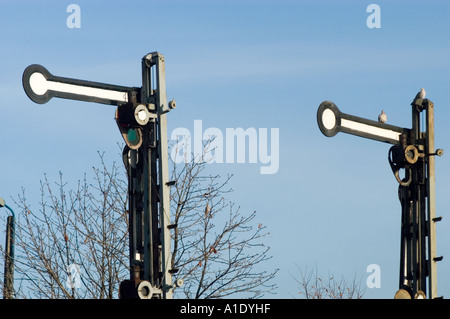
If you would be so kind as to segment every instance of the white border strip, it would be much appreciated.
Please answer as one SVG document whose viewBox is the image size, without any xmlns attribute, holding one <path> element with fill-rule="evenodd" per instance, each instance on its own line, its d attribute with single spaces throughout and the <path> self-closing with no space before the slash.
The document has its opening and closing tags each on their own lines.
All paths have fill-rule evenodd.
<svg viewBox="0 0 450 319">
<path fill-rule="evenodd" d="M 381 128 L 374 126 L 353 121 L 342 118 L 341 119 L 341 127 L 343 127 L 357 131 L 377 136 L 394 140 L 399 141 L 401 133 L 386 129 Z"/>
</svg>

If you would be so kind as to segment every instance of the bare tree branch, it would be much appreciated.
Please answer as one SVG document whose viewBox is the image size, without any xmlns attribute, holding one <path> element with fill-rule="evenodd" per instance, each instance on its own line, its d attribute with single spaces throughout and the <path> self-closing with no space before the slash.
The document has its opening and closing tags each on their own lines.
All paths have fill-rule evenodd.
<svg viewBox="0 0 450 319">
<path fill-rule="evenodd" d="M 24 189 L 14 202 L 18 208 L 16 230 L 15 281 L 15 298 L 116 298 L 119 284 L 129 276 L 128 206 L 126 175 L 124 167 L 118 168 L 115 163 L 108 167 L 100 154 L 100 168 L 94 167 L 91 180 L 85 174 L 74 189 L 70 189 L 62 174 L 56 183 L 51 182 L 45 174 L 41 185 L 41 199 L 36 208 L 29 203 Z M 271 283 L 278 270 L 258 270 L 264 262 L 270 259 L 269 248 L 263 243 L 268 234 L 264 226 L 256 222 L 256 212 L 244 216 L 239 208 L 224 197 L 233 190 L 229 186 L 231 176 L 223 177 L 205 174 L 205 161 L 194 160 L 174 166 L 173 171 L 176 187 L 172 188 L 171 201 L 172 223 L 177 225 L 172 234 L 172 268 L 180 269 L 174 279 L 184 279 L 185 285 L 175 290 L 175 297 L 196 298 L 222 298 L 230 296 L 243 296 L 255 298 L 274 291 L 275 285 Z M 72 281 L 75 268 L 78 281 Z"/>
<path fill-rule="evenodd" d="M 173 171 L 172 179 L 177 181 L 176 187 L 172 194 L 172 211 L 174 215 L 174 221 L 178 226 L 173 234 L 174 244 L 172 259 L 173 267 L 179 269 L 176 278 L 184 279 L 186 285 L 176 289 L 177 296 L 181 295 L 187 298 L 222 298 L 239 294 L 252 298 L 259 298 L 265 293 L 273 293 L 276 287 L 272 282 L 278 270 L 268 271 L 256 271 L 258 265 L 271 258 L 268 254 L 270 248 L 263 244 L 264 239 L 268 234 L 263 226 L 255 221 L 256 211 L 247 216 L 242 215 L 239 208 L 224 197 L 233 190 L 229 186 L 232 176 L 223 177 L 205 174 L 205 167 L 207 163 L 201 158 L 197 158 L 185 164 L 178 172 L 176 165 Z M 208 145 L 204 145 L 206 150 Z"/>
<path fill-rule="evenodd" d="M 356 274 L 349 284 L 344 277 L 337 278 L 332 274 L 328 273 L 328 275 L 324 276 L 319 275 L 317 267 L 315 267 L 308 271 L 308 269 L 301 270 L 299 266 L 297 266 L 301 277 L 292 276 L 297 283 L 299 289 L 298 293 L 301 298 L 308 299 L 361 299 L 365 292 L 365 288 L 361 283 L 361 279 L 357 279 Z"/>
</svg>

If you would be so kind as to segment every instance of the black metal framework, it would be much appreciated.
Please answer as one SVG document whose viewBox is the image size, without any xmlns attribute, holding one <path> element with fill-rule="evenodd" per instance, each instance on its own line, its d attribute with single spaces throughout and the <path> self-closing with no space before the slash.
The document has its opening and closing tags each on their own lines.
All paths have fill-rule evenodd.
<svg viewBox="0 0 450 319">
<path fill-rule="evenodd" d="M 436 256 L 436 222 L 440 221 L 442 217 L 435 217 L 435 180 L 434 155 L 442 156 L 443 150 L 434 150 L 434 104 L 429 100 L 416 97 L 412 103 L 412 128 L 408 129 L 382 123 L 342 113 L 333 102 L 325 101 L 320 104 L 317 114 L 318 127 L 325 136 L 330 137 L 342 132 L 370 139 L 393 144 L 388 153 L 389 164 L 399 185 L 399 197 L 402 209 L 401 224 L 399 290 L 394 298 L 437 298 L 437 268 L 436 263 L 444 258 Z M 426 124 L 426 130 L 422 131 L 420 125 L 420 114 L 425 110 Z M 405 171 L 405 176 L 401 179 L 400 174 L 401 169 Z"/>
<path fill-rule="evenodd" d="M 127 87 L 55 76 L 42 66 L 35 64 L 31 65 L 24 70 L 22 80 L 24 89 L 28 97 L 37 104 L 44 104 L 54 97 L 113 105 L 117 105 L 116 114 L 116 123 L 126 143 L 123 153 L 123 160 L 128 175 L 130 267 L 130 278 L 121 283 L 119 289 L 119 298 L 139 298 L 143 299 L 158 298 L 172 298 L 172 291 L 174 287 L 172 283 L 171 247 L 170 224 L 170 186 L 174 184 L 168 180 L 167 112 L 175 106 L 175 101 L 167 102 L 165 82 L 165 65 L 164 56 L 157 52 L 151 52 L 142 58 L 142 88 Z M 177 285 L 182 283 L 178 280 Z"/>
<path fill-rule="evenodd" d="M 442 219 L 435 216 L 435 188 L 434 156 L 443 154 L 442 150 L 434 151 L 434 104 L 427 99 L 415 99 L 412 104 L 412 126 L 411 133 L 403 145 L 392 146 L 390 154 L 403 154 L 403 159 L 397 155 L 389 158 L 393 171 L 402 167 L 405 169 L 405 176 L 399 183 L 399 199 L 402 207 L 401 228 L 399 289 L 407 291 L 412 298 L 424 298 L 428 296 L 432 298 L 437 298 L 437 269 L 436 262 L 443 258 L 436 256 L 436 236 L 435 223 Z M 420 116 L 423 111 L 427 122 L 424 132 L 420 126 Z"/>
<path fill-rule="evenodd" d="M 142 129 L 142 146 L 134 150 L 127 145 L 123 151 L 123 160 L 128 172 L 129 190 L 130 258 L 130 280 L 122 282 L 120 290 L 122 298 L 134 298 L 136 294 L 140 298 L 171 298 L 172 282 L 171 274 L 170 241 L 169 189 L 168 170 L 166 120 L 165 114 L 169 111 L 164 84 L 164 57 L 156 53 L 143 57 L 142 64 L 143 86 L 137 99 L 137 103 L 148 105 L 151 113 L 155 115 Z M 155 68 L 155 78 L 152 77 L 152 68 Z M 154 81 L 155 87 L 151 86 Z"/>
</svg>

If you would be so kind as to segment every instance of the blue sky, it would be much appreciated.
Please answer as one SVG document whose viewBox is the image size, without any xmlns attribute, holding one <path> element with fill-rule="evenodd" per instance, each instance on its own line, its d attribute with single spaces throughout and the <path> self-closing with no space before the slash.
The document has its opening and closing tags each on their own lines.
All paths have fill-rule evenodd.
<svg viewBox="0 0 450 319">
<path fill-rule="evenodd" d="M 404 127 L 411 127 L 410 103 L 421 87 L 427 89 L 427 97 L 435 103 L 436 147 L 450 151 L 450 127 L 446 124 L 450 116 L 450 59 L 450 4 L 446 1 L 233 1 L 45 1 L 0 1 L 0 180 L 0 196 L 8 200 L 20 193 L 23 186 L 36 206 L 39 199 L 39 182 L 45 173 L 54 181 L 62 171 L 72 185 L 98 163 L 97 151 L 106 152 L 106 160 L 120 162 L 118 143 L 123 142 L 114 121 L 114 106 L 54 99 L 43 105 L 34 104 L 24 93 L 21 80 L 23 71 L 30 64 L 41 64 L 55 75 L 128 86 L 141 86 L 140 60 L 146 53 L 158 51 L 165 56 L 167 95 L 177 100 L 177 108 L 168 115 L 169 133 L 176 128 L 185 127 L 193 132 L 194 120 L 202 120 L 203 128 L 280 128 L 279 171 L 271 176 L 259 174 L 260 163 L 211 164 L 210 169 L 221 174 L 234 173 L 232 199 L 245 212 L 257 211 L 259 222 L 268 227 L 273 257 L 266 268 L 280 268 L 277 278 L 279 298 L 297 297 L 297 288 L 292 276 L 299 275 L 296 265 L 301 268 L 318 266 L 319 272 L 367 279 L 367 265 L 378 264 L 381 270 L 381 288 L 367 289 L 365 298 L 392 298 L 398 288 L 400 229 L 400 205 L 397 194 L 398 186 L 386 160 L 390 145 L 340 133 L 331 139 L 321 135 L 316 120 L 317 108 L 323 100 L 332 100 L 342 112 L 376 120 L 382 108 L 388 114 L 388 123 Z M 450 274 L 447 270 L 450 253 L 450 225 L 447 219 L 450 169 L 446 153 L 436 160 L 437 215 L 445 217 L 437 227 L 437 251 L 445 259 L 438 264 L 438 294 L 450 296 Z M 67 5 L 77 3 L 81 9 L 81 29 L 71 29 L 66 26 Z M 381 28 L 371 29 L 366 26 L 367 6 L 372 3 L 379 4 L 381 11 Z"/>
</svg>

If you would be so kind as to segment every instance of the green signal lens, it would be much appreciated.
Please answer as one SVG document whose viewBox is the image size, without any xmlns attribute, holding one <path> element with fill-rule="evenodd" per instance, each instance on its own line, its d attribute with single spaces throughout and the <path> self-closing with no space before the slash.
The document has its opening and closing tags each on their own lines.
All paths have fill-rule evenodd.
<svg viewBox="0 0 450 319">
<path fill-rule="evenodd" d="M 135 129 L 132 128 L 127 131 L 127 139 L 130 144 L 135 146 L 139 144 L 141 141 L 140 135 L 136 129 Z"/>
</svg>

